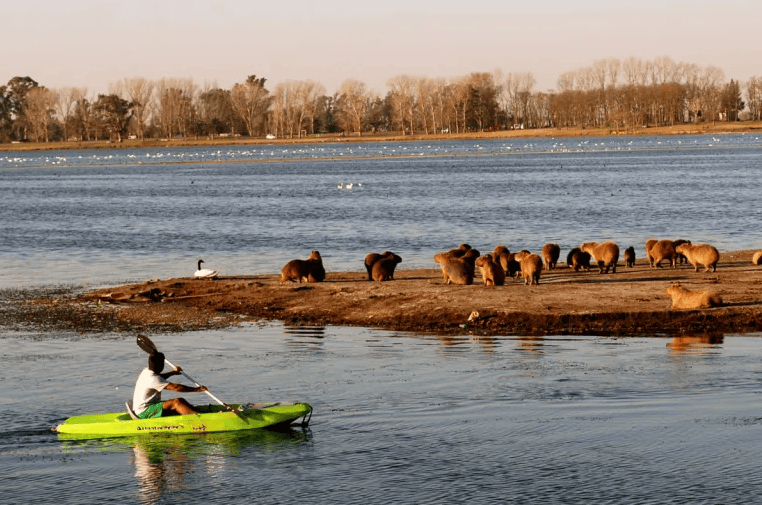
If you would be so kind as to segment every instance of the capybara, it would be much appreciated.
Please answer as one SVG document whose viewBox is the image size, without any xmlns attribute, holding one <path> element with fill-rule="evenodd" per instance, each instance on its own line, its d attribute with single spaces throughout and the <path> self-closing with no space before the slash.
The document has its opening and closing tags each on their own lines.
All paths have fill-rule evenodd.
<svg viewBox="0 0 762 505">
<path fill-rule="evenodd" d="M 475 261 L 479 256 L 478 250 L 474 249 L 469 249 L 460 257 L 455 257 L 447 252 L 439 253 L 434 257 L 434 261 L 440 264 L 442 269 L 445 283 L 448 284 L 452 283 L 469 285 L 473 283 L 475 265 Z"/>
<path fill-rule="evenodd" d="M 542 255 L 544 263 L 544 268 L 547 270 L 554 270 L 558 261 L 560 254 L 560 246 L 555 243 L 549 243 L 544 246 L 542 250 Z"/>
<path fill-rule="evenodd" d="M 282 282 L 291 281 L 298 281 L 300 284 L 303 280 L 310 282 L 322 282 L 325 278 L 325 271 L 322 263 L 322 259 L 318 251 L 313 251 L 307 261 L 295 259 L 290 261 L 281 269 L 282 277 Z"/>
<path fill-rule="evenodd" d="M 493 256 L 490 254 L 486 254 L 476 259 L 475 265 L 478 266 L 481 272 L 484 283 L 487 286 L 502 286 L 505 282 L 505 273 L 501 265 L 495 262 Z"/>
<path fill-rule="evenodd" d="M 645 248 L 646 256 L 648 260 L 650 268 L 651 267 L 653 267 L 653 259 L 650 253 L 650 250 L 652 246 L 658 242 L 658 240 L 656 239 L 650 239 L 645 242 Z"/>
<path fill-rule="evenodd" d="M 397 265 L 402 261 L 401 257 L 390 252 L 388 255 L 383 256 L 372 265 L 372 274 L 373 280 L 380 282 L 392 280 L 394 279 L 394 271 Z"/>
<path fill-rule="evenodd" d="M 675 268 L 677 265 L 677 261 L 678 255 L 675 249 L 673 241 L 664 239 L 658 241 L 650 248 L 649 253 L 652 265 L 657 268 L 661 268 L 661 263 L 664 259 L 668 260 L 671 268 Z"/>
<path fill-rule="evenodd" d="M 709 244 L 703 244 L 693 245 L 685 243 L 677 247 L 677 252 L 685 256 L 688 261 L 692 264 L 697 272 L 698 272 L 700 264 L 705 266 L 705 272 L 716 271 L 716 266 L 720 256 L 717 249 Z"/>
<path fill-rule="evenodd" d="M 589 253 L 583 251 L 579 248 L 574 248 L 567 254 L 567 265 L 577 271 L 581 268 L 583 268 L 587 271 L 591 270 L 590 269 L 590 261 L 591 257 Z"/>
<path fill-rule="evenodd" d="M 623 255 L 626 267 L 630 268 L 634 266 L 636 259 L 635 250 L 632 245 L 625 250 Z"/>
<path fill-rule="evenodd" d="M 590 254 L 591 256 L 599 266 L 599 274 L 608 273 L 610 268 L 612 269 L 612 273 L 616 273 L 616 269 L 619 256 L 619 247 L 612 241 L 602 243 L 592 242 L 585 243 L 580 246 L 581 250 Z"/>
<path fill-rule="evenodd" d="M 687 290 L 678 284 L 674 284 L 666 289 L 666 294 L 672 298 L 672 309 L 691 309 L 713 307 L 720 306 L 723 302 L 721 296 L 716 293 L 708 291 L 694 292 Z"/>
<path fill-rule="evenodd" d="M 535 254 L 526 254 L 519 253 L 516 255 L 521 265 L 521 271 L 525 286 L 526 285 L 539 284 L 541 272 L 543 268 L 543 262 L 539 255 Z"/>
<path fill-rule="evenodd" d="M 676 239 L 678 240 L 673 241 L 673 245 L 676 251 L 677 251 L 677 247 L 682 244 L 691 244 L 691 240 L 680 239 Z M 687 262 L 687 260 L 683 254 L 677 253 L 677 256 L 679 265 L 683 265 L 682 264 Z"/>
<path fill-rule="evenodd" d="M 394 254 L 389 251 L 385 251 L 381 253 L 369 253 L 366 257 L 364 263 L 366 269 L 368 274 L 368 280 L 371 281 L 373 280 L 372 270 L 375 263 L 384 257 L 391 256 Z"/>
<path fill-rule="evenodd" d="M 468 251 L 473 248 L 468 244 L 466 243 L 461 243 L 458 248 L 447 251 L 447 255 L 448 254 L 455 257 L 462 257 Z"/>
<path fill-rule="evenodd" d="M 752 258 L 752 262 L 754 265 L 758 265 L 762 264 L 762 251 L 759 251 L 754 254 Z"/>
</svg>

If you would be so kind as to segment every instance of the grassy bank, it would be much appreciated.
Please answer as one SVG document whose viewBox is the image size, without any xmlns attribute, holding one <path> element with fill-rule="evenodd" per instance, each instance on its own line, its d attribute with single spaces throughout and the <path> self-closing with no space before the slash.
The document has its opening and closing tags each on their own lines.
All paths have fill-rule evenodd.
<svg viewBox="0 0 762 505">
<path fill-rule="evenodd" d="M 304 143 L 365 142 L 390 142 L 497 139 L 512 139 L 621 136 L 714 134 L 733 133 L 762 133 L 762 121 L 744 121 L 746 122 L 688 124 L 621 130 L 613 130 L 609 128 L 554 128 L 484 132 L 473 132 L 458 134 L 427 134 L 402 135 L 391 133 L 386 133 L 355 135 L 326 134 L 310 135 L 301 139 L 297 138 L 273 139 L 241 137 L 233 139 L 229 138 L 218 138 L 211 140 L 207 138 L 167 140 L 150 139 L 144 140 L 126 140 L 122 143 L 101 141 L 0 144 L 0 151 L 20 151 L 143 148 L 208 146 L 249 145 L 291 145 Z"/>
</svg>

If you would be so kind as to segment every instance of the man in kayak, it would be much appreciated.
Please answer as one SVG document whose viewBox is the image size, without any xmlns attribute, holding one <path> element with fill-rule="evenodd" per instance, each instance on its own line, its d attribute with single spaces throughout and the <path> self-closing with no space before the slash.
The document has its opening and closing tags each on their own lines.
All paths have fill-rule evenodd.
<svg viewBox="0 0 762 505">
<path fill-rule="evenodd" d="M 159 352 L 150 355 L 148 359 L 148 367 L 142 371 L 136 383 L 133 398 L 133 408 L 138 418 L 145 419 L 165 416 L 196 414 L 200 412 L 182 397 L 164 401 L 161 400 L 161 391 L 165 389 L 182 393 L 189 392 L 202 392 L 207 391 L 206 386 L 190 387 L 175 383 L 169 382 L 165 379 L 183 372 L 180 366 L 169 372 L 161 373 L 164 367 L 164 354 Z"/>
</svg>

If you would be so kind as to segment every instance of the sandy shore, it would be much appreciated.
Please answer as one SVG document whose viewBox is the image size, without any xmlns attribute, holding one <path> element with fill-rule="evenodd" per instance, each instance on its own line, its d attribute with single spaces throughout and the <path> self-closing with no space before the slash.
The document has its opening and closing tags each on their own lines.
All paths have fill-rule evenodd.
<svg viewBox="0 0 762 505">
<path fill-rule="evenodd" d="M 77 295 L 67 290 L 5 293 L 6 303 L 0 304 L 4 329 L 22 331 L 91 333 L 95 332 L 175 332 L 224 327 L 256 321 L 280 321 L 292 325 L 337 325 L 380 328 L 394 331 L 494 335 L 564 335 L 569 334 L 615 336 L 687 335 L 762 332 L 762 268 L 751 264 L 752 250 L 723 253 L 716 272 L 695 272 L 692 267 L 651 269 L 643 259 L 630 269 L 620 264 L 616 274 L 600 274 L 596 271 L 576 273 L 561 262 L 557 270 L 544 272 L 539 286 L 526 286 L 519 280 L 508 280 L 505 286 L 486 287 L 478 277 L 473 286 L 444 285 L 440 269 L 397 270 L 394 281 L 380 283 L 368 281 L 365 272 L 329 272 L 323 283 L 281 283 L 279 275 L 223 277 L 215 280 L 184 278 L 153 280 L 137 284 L 117 286 Z M 713 291 L 722 295 L 724 306 L 697 310 L 671 310 L 671 299 L 664 291 L 676 281 L 691 291 Z"/>
</svg>

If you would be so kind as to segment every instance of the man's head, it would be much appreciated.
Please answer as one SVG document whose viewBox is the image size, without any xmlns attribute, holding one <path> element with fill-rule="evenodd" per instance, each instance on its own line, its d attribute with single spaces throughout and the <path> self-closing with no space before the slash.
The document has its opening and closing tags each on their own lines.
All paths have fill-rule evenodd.
<svg viewBox="0 0 762 505">
<path fill-rule="evenodd" d="M 165 358 L 164 354 L 160 352 L 155 352 L 157 353 L 151 354 L 148 358 L 148 368 L 152 371 L 157 374 L 161 373 L 164 367 L 164 362 Z"/>
</svg>

